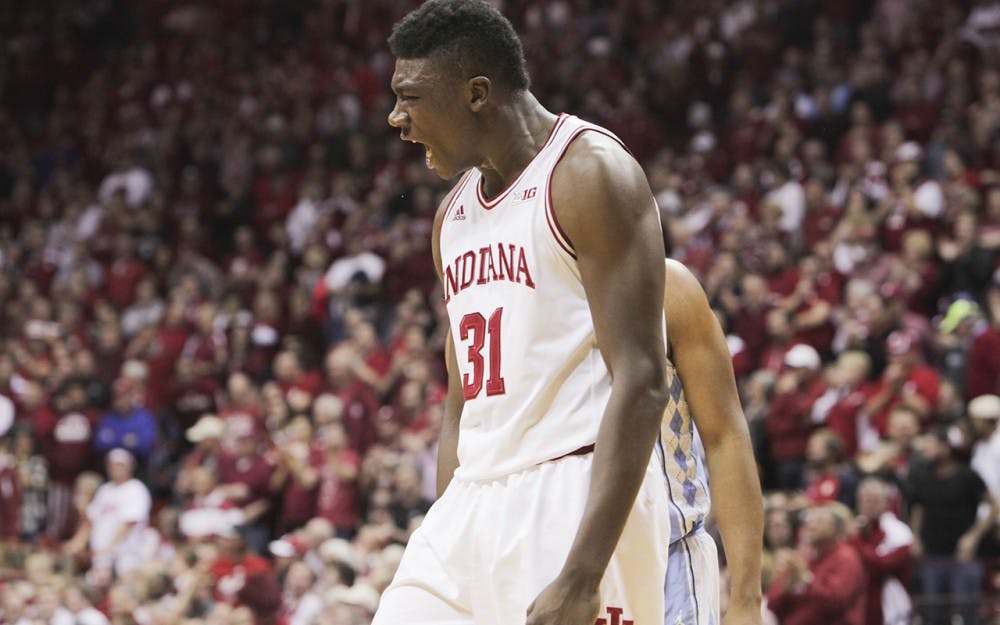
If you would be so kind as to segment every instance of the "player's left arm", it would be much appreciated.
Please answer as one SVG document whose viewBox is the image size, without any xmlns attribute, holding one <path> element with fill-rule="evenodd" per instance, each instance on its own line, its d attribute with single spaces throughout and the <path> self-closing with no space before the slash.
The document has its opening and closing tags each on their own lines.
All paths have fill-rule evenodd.
<svg viewBox="0 0 1000 625">
<path fill-rule="evenodd" d="M 663 244 L 656 206 L 640 165 L 610 137 L 590 131 L 577 138 L 553 173 L 550 196 L 559 222 L 573 245 L 595 328 L 597 344 L 612 375 L 612 390 L 597 434 L 589 491 L 579 528 L 559 576 L 539 596 L 529 610 L 528 625 L 593 625 L 599 608 L 599 585 L 622 533 L 650 461 L 666 400 L 665 365 L 661 296 L 664 285 Z M 650 580 L 650 589 L 659 589 L 663 580 Z"/>
<path fill-rule="evenodd" d="M 666 264 L 667 286 L 664 296 L 664 307 L 667 317 L 668 339 L 674 364 L 684 385 L 686 399 L 693 419 L 705 447 L 713 509 L 720 529 L 731 576 L 731 600 L 726 622 L 759 623 L 761 619 L 761 565 L 763 525 L 762 495 L 748 430 L 738 394 L 730 356 L 723 332 L 697 279 L 684 265 L 669 259 Z"/>
</svg>

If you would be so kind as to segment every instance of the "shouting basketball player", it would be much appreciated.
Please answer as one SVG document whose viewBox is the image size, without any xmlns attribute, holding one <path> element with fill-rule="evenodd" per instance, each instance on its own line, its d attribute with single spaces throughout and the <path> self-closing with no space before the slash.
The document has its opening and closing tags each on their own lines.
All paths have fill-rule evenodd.
<svg viewBox="0 0 1000 625">
<path fill-rule="evenodd" d="M 397 24 L 389 42 L 397 61 L 391 84 L 397 100 L 388 122 L 400 130 L 401 138 L 424 145 L 427 165 L 445 180 L 461 176 L 440 207 L 435 221 L 433 251 L 444 289 L 452 334 L 448 345 L 449 385 L 440 443 L 439 480 L 444 491 L 411 538 L 395 578 L 383 596 L 374 624 L 563 625 L 648 625 L 662 622 L 669 524 L 667 486 L 661 454 L 653 454 L 667 397 L 663 326 L 664 252 L 657 209 L 642 169 L 612 133 L 571 116 L 550 114 L 531 94 L 520 43 L 509 22 L 483 0 L 430 0 Z"/>
</svg>

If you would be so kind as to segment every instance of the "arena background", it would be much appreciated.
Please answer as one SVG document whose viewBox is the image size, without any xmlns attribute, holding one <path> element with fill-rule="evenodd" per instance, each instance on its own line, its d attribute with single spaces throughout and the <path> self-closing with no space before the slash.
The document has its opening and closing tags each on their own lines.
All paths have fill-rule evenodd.
<svg viewBox="0 0 1000 625">
<path fill-rule="evenodd" d="M 401 142 L 385 120 L 393 104 L 386 33 L 414 2 L 278 1 L 0 0 L 0 432 L 0 622 L 15 623 L 366 625 L 407 539 L 433 498 L 435 445 L 445 381 L 442 360 L 444 312 L 428 249 L 432 215 L 445 185 L 424 168 L 422 150 Z M 862 555 L 869 595 L 883 593 L 885 578 L 899 576 L 916 609 L 896 622 L 990 622 L 999 612 L 996 526 L 972 554 L 955 552 L 983 489 L 1000 496 L 1000 273 L 996 272 L 1000 245 L 1000 3 L 914 0 L 705 0 L 692 2 L 551 0 L 502 3 L 523 39 L 534 90 L 549 110 L 570 112 L 616 131 L 644 166 L 662 212 L 668 250 L 699 276 L 726 331 L 766 492 L 765 589 L 809 565 L 809 534 L 798 531 L 809 509 L 839 500 L 844 539 Z M 891 563 L 880 559 L 856 486 L 870 475 L 883 481 L 890 511 L 907 523 L 915 505 L 926 509 L 923 550 L 903 540 Z M 102 488 L 106 468 L 139 478 L 124 488 Z M 951 461 L 958 483 L 924 469 Z M 122 520 L 138 523 L 115 537 Z M 91 537 L 79 532 L 94 517 Z"/>
</svg>

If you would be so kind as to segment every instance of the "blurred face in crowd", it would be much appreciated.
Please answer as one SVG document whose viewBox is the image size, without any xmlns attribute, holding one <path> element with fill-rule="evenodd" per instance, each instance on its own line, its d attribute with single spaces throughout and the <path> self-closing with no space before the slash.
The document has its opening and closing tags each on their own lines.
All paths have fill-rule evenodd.
<svg viewBox="0 0 1000 625">
<path fill-rule="evenodd" d="M 314 576 L 310 568 L 305 562 L 298 561 L 291 564 L 286 574 L 285 583 L 285 589 L 294 596 L 300 596 L 306 593 L 310 589 L 314 582 Z"/>
<path fill-rule="evenodd" d="M 113 461 L 109 460 L 106 465 L 109 478 L 116 484 L 120 484 L 125 482 L 132 478 L 133 474 L 133 466 L 131 462 L 118 460 Z"/>
<path fill-rule="evenodd" d="M 768 511 L 765 523 L 765 542 L 772 549 L 793 546 L 794 542 L 793 529 L 790 516 L 786 510 L 782 508 Z"/>
<path fill-rule="evenodd" d="M 275 357 L 274 366 L 274 374 L 276 379 L 283 382 L 294 382 L 298 377 L 300 373 L 297 356 L 289 351 L 282 351 Z"/>
<path fill-rule="evenodd" d="M 888 431 L 889 439 L 897 443 L 903 447 L 909 447 L 919 433 L 919 422 L 916 416 L 911 410 L 904 408 L 898 408 L 891 411 L 889 416 Z"/>
<path fill-rule="evenodd" d="M 343 412 L 343 402 L 336 396 L 329 394 L 322 394 L 313 402 L 313 415 L 314 421 L 317 427 L 322 427 L 330 423 L 340 420 Z"/>
<path fill-rule="evenodd" d="M 878 519 L 882 514 L 888 510 L 888 488 L 886 484 L 878 480 L 870 479 L 862 482 L 858 488 L 857 497 L 857 511 L 859 516 L 864 517 L 870 520 Z"/>
<path fill-rule="evenodd" d="M 241 435 L 234 441 L 233 451 L 236 456 L 243 458 L 247 458 L 255 455 L 257 448 L 257 442 L 254 436 L 248 435 Z"/>
<path fill-rule="evenodd" d="M 787 313 L 781 310 L 776 309 L 768 313 L 766 319 L 766 324 L 768 335 L 774 339 L 780 341 L 784 341 L 791 337 L 791 328 L 788 319 Z"/>
<path fill-rule="evenodd" d="M 834 435 L 828 431 L 821 430 L 810 436 L 807 443 L 806 458 L 808 463 L 813 466 L 824 466 L 838 461 L 836 447 L 839 441 L 831 440 Z"/>
<path fill-rule="evenodd" d="M 831 544 L 838 538 L 838 528 L 835 514 L 831 508 L 827 506 L 809 509 L 805 516 L 805 522 L 803 527 L 804 537 L 808 543 L 817 548 L 821 548 Z"/>
<path fill-rule="evenodd" d="M 839 357 L 836 365 L 837 383 L 844 387 L 853 388 L 859 385 L 868 377 L 870 370 L 870 358 L 866 353 L 857 351 L 853 352 L 845 352 Z"/>
<path fill-rule="evenodd" d="M 251 401 L 253 388 L 252 384 L 248 376 L 242 373 L 233 373 L 229 378 L 227 382 L 227 392 L 231 401 L 237 405 L 245 405 Z"/>
<path fill-rule="evenodd" d="M 209 495 L 215 488 L 217 484 L 217 480 L 214 471 L 204 466 L 195 468 L 192 472 L 192 489 L 195 495 L 201 497 Z"/>
</svg>

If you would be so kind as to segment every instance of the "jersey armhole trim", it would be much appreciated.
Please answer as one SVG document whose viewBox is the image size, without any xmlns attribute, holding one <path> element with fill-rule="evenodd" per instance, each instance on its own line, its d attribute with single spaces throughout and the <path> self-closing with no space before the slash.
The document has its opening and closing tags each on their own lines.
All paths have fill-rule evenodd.
<svg viewBox="0 0 1000 625">
<path fill-rule="evenodd" d="M 551 232 L 559 245 L 575 260 L 577 257 L 573 243 L 560 224 L 552 200 L 552 176 L 555 169 L 574 140 L 584 132 L 589 131 L 597 132 L 611 138 L 631 155 L 631 151 L 618 137 L 602 128 L 588 125 L 576 129 L 566 141 L 553 163 L 546 180 L 546 191 L 544 197 L 546 218 Z"/>
<path fill-rule="evenodd" d="M 452 210 L 464 191 L 464 189 L 474 174 L 474 170 L 470 170 L 459 183 L 456 188 L 455 192 L 450 199 L 445 211 L 441 224 L 442 231 L 447 222 Z"/>
</svg>

